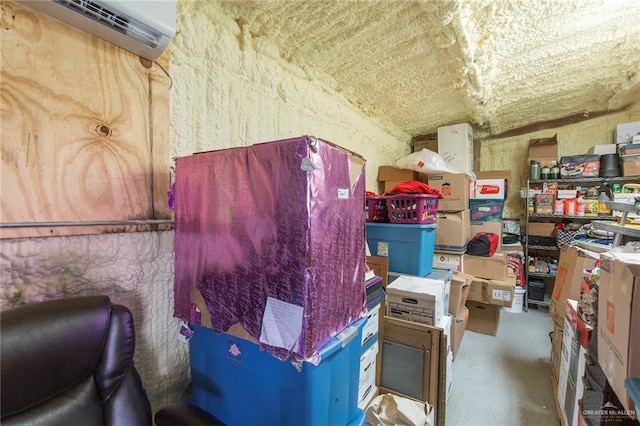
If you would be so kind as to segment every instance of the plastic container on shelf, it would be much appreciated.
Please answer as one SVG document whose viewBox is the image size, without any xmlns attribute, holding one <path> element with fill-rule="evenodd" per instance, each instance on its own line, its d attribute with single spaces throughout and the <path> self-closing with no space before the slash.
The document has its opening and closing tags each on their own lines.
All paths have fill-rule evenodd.
<svg viewBox="0 0 640 426">
<path fill-rule="evenodd" d="M 437 218 L 438 196 L 427 194 L 400 194 L 385 196 L 389 222 L 393 223 L 408 224 L 432 224 L 437 222 Z"/>
<path fill-rule="evenodd" d="M 534 280 L 530 280 L 527 287 L 528 295 L 527 295 L 530 300 L 543 301 L 545 292 L 545 283 L 542 281 Z"/>
<path fill-rule="evenodd" d="M 365 209 L 366 213 L 366 222 L 389 222 L 387 207 L 387 202 L 385 196 L 367 196 L 366 199 Z"/>
<path fill-rule="evenodd" d="M 193 404 L 213 414 L 227 425 L 319 425 L 347 424 L 362 418 L 362 410 L 357 407 L 360 358 L 362 354 L 361 335 L 366 319 L 360 319 L 332 339 L 319 350 L 320 359 L 318 366 L 306 361 L 302 363 L 300 371 L 290 362 L 279 360 L 260 348 L 256 343 L 225 333 L 217 334 L 205 327 L 193 326 L 194 334 L 189 342 L 190 352 L 191 375 L 193 386 Z"/>
<path fill-rule="evenodd" d="M 469 201 L 470 215 L 471 221 L 494 222 L 498 222 L 502 221 L 502 215 L 505 203 L 503 199 L 472 199 Z"/>
<path fill-rule="evenodd" d="M 389 270 L 401 273 L 422 276 L 429 274 L 432 269 L 437 224 L 418 225 L 387 223 L 375 223 L 371 222 L 366 224 L 366 237 L 372 256 L 389 257 Z"/>
</svg>

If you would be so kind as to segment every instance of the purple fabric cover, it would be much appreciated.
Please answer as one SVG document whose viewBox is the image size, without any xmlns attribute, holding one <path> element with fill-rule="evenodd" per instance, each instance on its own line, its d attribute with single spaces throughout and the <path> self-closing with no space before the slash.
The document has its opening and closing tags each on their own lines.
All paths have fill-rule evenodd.
<svg viewBox="0 0 640 426">
<path fill-rule="evenodd" d="M 176 213 L 175 252 L 175 317 L 200 325 L 200 318 L 190 300 L 191 287 L 195 287 L 204 297 L 214 332 L 222 332 L 239 322 L 256 341 L 260 338 L 263 312 L 269 296 L 304 308 L 302 333 L 294 351 L 261 345 L 279 359 L 309 360 L 317 364 L 317 351 L 337 333 L 361 316 L 365 309 L 364 273 L 365 269 L 365 175 L 363 166 L 353 187 L 350 182 L 350 153 L 327 142 L 311 137 L 291 139 L 198 154 L 177 159 L 175 191 Z M 338 197 L 339 189 L 347 189 L 348 198 Z"/>
</svg>

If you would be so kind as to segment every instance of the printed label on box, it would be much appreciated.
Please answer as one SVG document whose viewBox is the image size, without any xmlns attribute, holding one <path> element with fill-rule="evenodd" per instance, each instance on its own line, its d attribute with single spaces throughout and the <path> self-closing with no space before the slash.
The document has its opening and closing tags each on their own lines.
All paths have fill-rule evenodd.
<svg viewBox="0 0 640 426">
<path fill-rule="evenodd" d="M 511 294 L 509 291 L 493 289 L 492 293 L 492 297 L 494 300 L 509 301 L 511 300 Z"/>
<path fill-rule="evenodd" d="M 567 278 L 568 269 L 564 266 L 560 265 L 558 268 L 556 277 L 554 287 L 552 298 L 555 300 L 559 299 L 563 289 L 565 282 Z"/>
<path fill-rule="evenodd" d="M 378 242 L 377 245 L 377 254 L 375 255 L 379 256 L 388 257 L 389 255 L 389 243 L 387 242 Z"/>
<path fill-rule="evenodd" d="M 429 307 L 423 307 L 407 305 L 394 302 L 389 302 L 389 312 L 388 316 L 406 320 L 427 325 L 434 325 L 434 310 Z"/>
<path fill-rule="evenodd" d="M 615 306 L 611 301 L 607 301 L 607 327 L 612 334 L 615 334 Z"/>
</svg>

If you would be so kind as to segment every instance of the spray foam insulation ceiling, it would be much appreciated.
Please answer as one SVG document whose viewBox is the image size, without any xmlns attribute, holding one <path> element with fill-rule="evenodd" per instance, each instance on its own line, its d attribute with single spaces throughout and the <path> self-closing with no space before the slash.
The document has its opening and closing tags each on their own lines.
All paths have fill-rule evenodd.
<svg viewBox="0 0 640 426">
<path fill-rule="evenodd" d="M 297 65 L 316 79 L 326 82 L 366 114 L 413 136 L 433 133 L 439 126 L 468 121 L 481 133 L 493 135 L 537 122 L 582 114 L 611 111 L 623 108 L 640 96 L 640 0 L 419 0 L 375 1 L 334 0 L 325 1 L 263 0 L 219 1 L 215 6 L 240 25 L 245 36 L 277 48 L 281 59 Z"/>
</svg>

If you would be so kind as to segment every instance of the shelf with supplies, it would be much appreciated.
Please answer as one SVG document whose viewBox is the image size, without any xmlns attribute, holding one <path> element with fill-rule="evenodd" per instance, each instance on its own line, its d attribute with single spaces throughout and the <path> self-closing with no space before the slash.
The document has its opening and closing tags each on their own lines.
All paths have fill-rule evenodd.
<svg viewBox="0 0 640 426">
<path fill-rule="evenodd" d="M 626 177 L 572 177 L 570 178 L 529 180 L 529 184 L 538 184 L 552 182 L 550 183 L 569 184 L 587 184 L 591 183 L 598 184 L 603 182 L 620 183 L 629 183 L 640 182 L 640 176 L 628 176 Z"/>
<path fill-rule="evenodd" d="M 526 202 L 526 223 L 524 243 L 525 262 L 525 277 L 528 284 L 532 281 L 544 283 L 544 301 L 530 299 L 528 290 L 525 299 L 525 309 L 529 306 L 548 307 L 555 282 L 555 269 L 559 260 L 560 244 L 574 244 L 589 240 L 580 239 L 586 237 L 583 226 L 591 222 L 593 230 L 606 231 L 614 233 L 613 246 L 620 245 L 624 236 L 640 239 L 640 226 L 636 227 L 623 226 L 627 216 L 624 212 L 621 220 L 619 211 L 633 212 L 633 205 L 613 202 L 600 202 L 595 198 L 608 187 L 616 187 L 620 188 L 637 187 L 640 182 L 640 175 L 631 177 L 575 177 L 569 178 L 528 180 L 526 190 L 522 195 Z M 538 211 L 539 206 L 542 212 Z"/>
<path fill-rule="evenodd" d="M 615 247 L 621 244 L 624 235 L 636 239 L 640 239 L 640 226 L 632 227 L 626 225 L 629 213 L 635 213 L 637 210 L 634 204 L 630 204 L 617 202 L 606 202 L 607 206 L 611 209 L 621 212 L 620 222 L 599 220 L 592 221 L 592 226 L 596 229 L 598 229 L 613 233 L 614 235 L 612 246 Z"/>
<path fill-rule="evenodd" d="M 551 251 L 555 251 L 559 250 L 559 247 L 556 245 L 552 246 L 548 245 L 529 245 L 528 248 L 530 250 L 540 250 Z"/>
<path fill-rule="evenodd" d="M 533 272 L 529 272 L 528 275 L 528 276 L 532 277 L 543 278 L 555 278 L 556 276 L 556 274 L 550 274 Z"/>
<path fill-rule="evenodd" d="M 529 215 L 530 218 L 547 219 L 560 219 L 583 220 L 594 220 L 601 219 L 608 220 L 612 220 L 616 217 L 608 215 L 590 216 L 565 215 L 543 214 L 538 214 L 534 213 Z"/>
<path fill-rule="evenodd" d="M 532 305 L 540 307 L 544 307 L 549 308 L 551 304 L 551 299 L 547 297 L 546 296 L 544 300 L 542 300 L 528 299 L 528 305 Z"/>
</svg>

